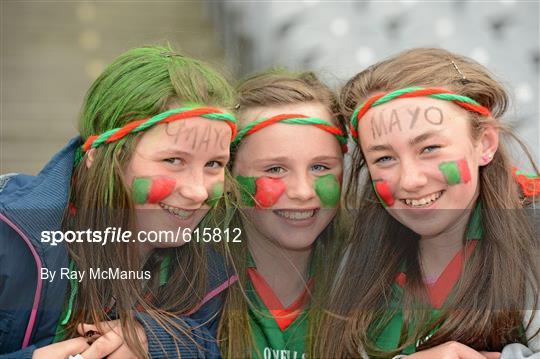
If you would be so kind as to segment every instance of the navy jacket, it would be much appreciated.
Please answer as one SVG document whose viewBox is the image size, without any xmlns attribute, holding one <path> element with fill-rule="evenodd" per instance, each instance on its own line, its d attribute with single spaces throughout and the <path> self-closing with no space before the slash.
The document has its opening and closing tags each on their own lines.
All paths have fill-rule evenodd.
<svg viewBox="0 0 540 359">
<path fill-rule="evenodd" d="M 13 358 L 31 358 L 33 351 L 52 342 L 66 297 L 67 280 L 57 278 L 53 281 L 41 280 L 40 272 L 42 268 L 57 270 L 68 267 L 68 255 L 64 245 L 53 246 L 40 240 L 42 231 L 60 230 L 62 216 L 67 203 L 75 148 L 81 144 L 80 138 L 76 138 L 54 156 L 37 176 L 11 174 L 0 176 L 0 359 Z M 183 357 L 219 357 L 219 350 L 214 340 L 222 304 L 222 293 L 235 279 L 219 269 L 224 260 L 213 252 L 208 264 L 218 269 L 209 270 L 209 290 L 199 309 L 191 316 L 176 319 L 194 328 L 193 335 L 197 343 L 186 340 L 178 343 L 146 314 L 140 312 L 138 319 L 146 329 L 150 356 L 154 358 L 175 357 L 177 344 Z"/>
</svg>

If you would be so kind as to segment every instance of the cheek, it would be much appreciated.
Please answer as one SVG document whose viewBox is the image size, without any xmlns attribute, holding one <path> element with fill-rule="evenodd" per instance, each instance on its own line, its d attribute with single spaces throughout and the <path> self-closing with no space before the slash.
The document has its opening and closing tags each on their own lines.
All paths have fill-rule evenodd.
<svg viewBox="0 0 540 359">
<path fill-rule="evenodd" d="M 341 193 L 341 188 L 340 184 L 341 182 L 336 175 L 332 174 L 328 174 L 323 176 L 318 177 L 314 182 L 314 187 L 315 191 L 321 202 L 321 206 L 325 208 L 333 208 L 337 206 L 339 202 Z"/>
<path fill-rule="evenodd" d="M 239 184 L 243 203 L 249 207 L 266 208 L 272 207 L 279 199 L 285 191 L 286 185 L 283 180 L 269 177 L 251 177 L 237 176 L 236 179 Z"/>
<path fill-rule="evenodd" d="M 471 181 L 471 175 L 469 167 L 467 160 L 465 158 L 455 161 L 451 161 L 441 162 L 438 167 L 448 185 L 465 184 Z"/>
<path fill-rule="evenodd" d="M 216 206 L 220 199 L 223 195 L 224 191 L 224 181 L 220 181 L 215 183 L 210 187 L 209 194 L 207 201 L 207 204 L 211 207 L 212 207 Z"/>
<path fill-rule="evenodd" d="M 379 200 L 383 205 L 385 207 L 390 207 L 394 205 L 395 199 L 392 192 L 390 188 L 389 182 L 383 179 L 373 180 L 372 182 L 374 190 Z"/>
<path fill-rule="evenodd" d="M 176 180 L 166 176 L 154 176 L 150 177 L 136 177 L 133 179 L 131 189 L 134 202 L 138 204 L 157 203 L 169 196 L 174 190 L 176 186 Z"/>
</svg>

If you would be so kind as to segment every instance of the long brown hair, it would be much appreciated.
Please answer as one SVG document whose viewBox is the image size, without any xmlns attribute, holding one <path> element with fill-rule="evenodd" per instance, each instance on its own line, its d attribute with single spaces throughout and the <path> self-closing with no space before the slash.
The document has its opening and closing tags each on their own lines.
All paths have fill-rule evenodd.
<svg viewBox="0 0 540 359">
<path fill-rule="evenodd" d="M 449 305 L 443 308 L 439 319 L 434 322 L 429 320 L 430 311 L 418 304 L 427 297 L 420 270 L 418 236 L 390 216 L 377 200 L 360 147 L 354 151 L 346 198 L 355 218 L 346 258 L 329 307 L 331 314 L 326 317 L 317 337 L 317 355 L 324 357 L 359 357 L 365 348 L 370 357 L 391 357 L 436 330 L 434 334 L 418 346 L 419 351 L 449 341 L 457 341 L 478 350 L 501 350 L 504 345 L 513 342 L 524 342 L 522 322 L 527 290 L 531 288 L 535 306 L 538 292 L 538 241 L 523 209 L 524 201 L 511 173 L 512 162 L 505 145 L 501 143 L 490 164 L 480 168 L 479 179 L 480 192 L 478 201 L 482 204 L 483 239 L 475 252 L 466 263 L 462 277 L 456 287 Z M 484 67 L 472 60 L 441 49 L 424 48 L 409 50 L 376 64 L 361 72 L 348 81 L 339 94 L 342 114 L 349 119 L 356 108 L 372 94 L 414 86 L 430 86 L 443 87 L 455 93 L 472 98 L 491 111 L 493 119 L 470 114 L 473 141 L 478 138 L 484 126 L 496 126 L 502 135 L 518 141 L 537 173 L 537 168 L 525 147 L 500 120 L 508 105 L 508 96 L 503 88 Z M 403 261 L 407 261 L 407 283 L 404 289 L 402 334 L 397 349 L 392 352 L 383 352 L 375 343 L 377 331 L 386 325 L 391 309 L 392 285 Z"/>
<path fill-rule="evenodd" d="M 88 273 L 79 284 L 70 317 L 64 332 L 66 338 L 78 336 L 77 325 L 83 323 L 98 323 L 109 319 L 111 305 L 120 321 L 127 345 L 141 358 L 148 358 L 147 351 L 142 347 L 135 330 L 135 319 L 136 307 L 148 313 L 174 337 L 172 329 L 185 333 L 186 340 L 191 340 L 190 329 L 181 327 L 172 317 L 187 313 L 197 306 L 203 297 L 206 286 L 206 257 L 204 247 L 193 243 L 170 249 L 156 249 L 146 261 L 142 264 L 136 245 L 121 243 L 109 243 L 105 246 L 91 243 L 69 243 L 68 248 L 70 257 L 77 269 Z M 202 62 L 176 53 L 169 47 L 155 46 L 131 49 L 117 58 L 92 85 L 86 96 L 80 117 L 79 129 L 82 138 L 120 127 L 133 120 L 152 116 L 165 111 L 171 102 L 204 104 L 227 109 L 232 109 L 233 90 L 223 76 Z M 64 217 L 63 226 L 66 230 L 104 230 L 109 227 L 133 231 L 135 214 L 133 200 L 122 177 L 140 134 L 131 136 L 95 149 L 93 164 L 87 168 L 84 158 L 74 169 L 69 208 Z M 97 268 L 117 268 L 123 271 L 140 271 L 145 269 L 153 273 L 149 282 L 135 278 L 124 280 L 110 279 L 90 280 L 88 272 Z M 170 256 L 169 279 L 165 285 L 159 285 L 160 264 L 166 256 Z M 150 341 L 152 333 L 146 333 Z"/>
<path fill-rule="evenodd" d="M 237 118 L 242 122 L 245 111 L 257 107 L 263 107 L 310 102 L 320 103 L 328 109 L 334 120 L 333 122 L 345 132 L 345 122 L 340 114 L 336 96 L 329 87 L 320 81 L 314 73 L 310 72 L 293 73 L 281 68 L 277 68 L 250 76 L 241 82 L 237 89 Z M 251 357 L 253 353 L 253 344 L 249 320 L 248 307 L 253 305 L 247 297 L 245 291 L 248 281 L 247 271 L 249 251 L 246 242 L 241 244 L 229 246 L 229 254 L 239 278 L 238 282 L 228 290 L 227 296 L 220 324 L 218 335 L 220 342 L 222 355 L 228 358 Z M 335 271 L 341 249 L 337 236 L 338 220 L 338 214 L 315 241 L 311 258 L 314 278 L 316 278 L 315 289 L 312 294 L 307 317 L 309 322 L 308 331 L 306 335 L 306 353 L 310 350 L 310 343 L 318 321 L 318 309 L 324 291 L 316 288 L 326 288 L 329 281 L 327 275 Z M 242 224 L 249 220 L 239 207 L 232 219 L 230 226 L 242 228 Z M 240 191 L 236 189 L 233 193 L 236 203 L 241 203 Z M 229 166 L 234 163 L 234 157 Z"/>
</svg>

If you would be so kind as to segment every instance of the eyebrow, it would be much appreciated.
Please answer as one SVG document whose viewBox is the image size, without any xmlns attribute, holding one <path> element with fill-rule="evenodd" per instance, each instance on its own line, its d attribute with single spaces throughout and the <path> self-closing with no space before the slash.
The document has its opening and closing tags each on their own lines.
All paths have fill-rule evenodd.
<svg viewBox="0 0 540 359">
<path fill-rule="evenodd" d="M 191 157 L 193 154 L 189 152 L 177 150 L 178 149 L 167 149 L 163 150 L 156 152 L 156 155 L 163 156 L 168 156 L 177 155 Z"/>
<path fill-rule="evenodd" d="M 410 140 L 409 143 L 412 146 L 414 146 L 430 138 L 438 135 L 441 131 L 442 130 L 433 130 L 424 133 Z"/>
<path fill-rule="evenodd" d="M 282 156 L 278 157 L 263 158 L 255 159 L 259 162 L 283 162 L 289 160 L 289 158 L 284 156 Z"/>
<path fill-rule="evenodd" d="M 385 151 L 389 151 L 393 148 L 389 145 L 376 145 L 369 147 L 367 150 L 367 152 L 378 152 Z"/>
<path fill-rule="evenodd" d="M 342 158 L 343 157 L 333 156 L 318 156 L 314 158 L 313 157 L 312 161 L 316 161 L 333 160 L 341 160 Z"/>
</svg>

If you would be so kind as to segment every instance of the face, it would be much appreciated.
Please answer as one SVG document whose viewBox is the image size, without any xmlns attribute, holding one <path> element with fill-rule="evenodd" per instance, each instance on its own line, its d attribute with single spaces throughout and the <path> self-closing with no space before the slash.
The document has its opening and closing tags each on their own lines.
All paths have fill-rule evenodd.
<svg viewBox="0 0 540 359">
<path fill-rule="evenodd" d="M 339 143 L 333 135 L 310 125 L 298 125 L 277 123 L 260 130 L 245 138 L 238 149 L 232 174 L 243 184 L 253 189 L 254 201 L 250 196 L 244 201 L 245 211 L 255 233 L 249 240 L 258 240 L 269 241 L 283 248 L 296 250 L 309 248 L 335 215 L 339 201 L 342 172 L 343 158 Z M 297 113 L 320 118 L 332 123 L 332 117 L 325 107 L 317 102 L 274 107 L 256 108 L 248 110 L 242 117 L 244 124 L 259 118 L 266 118 L 285 113 Z"/>
<path fill-rule="evenodd" d="M 472 139 L 470 125 L 470 113 L 453 103 L 427 98 L 396 99 L 385 104 L 370 109 L 360 120 L 358 129 L 361 148 L 367 162 L 374 188 L 379 198 L 390 214 L 404 225 L 422 236 L 434 236 L 467 222 L 469 211 L 464 210 L 473 207 L 479 191 L 478 178 L 480 166 L 485 164 L 485 154 L 497 150 L 492 130 L 485 132 L 476 142 Z"/>
<path fill-rule="evenodd" d="M 155 230 L 169 230 L 175 233 L 186 228 L 194 229 L 208 211 L 214 201 L 221 195 L 224 181 L 224 168 L 229 159 L 229 148 L 231 131 L 225 122 L 201 118 L 194 118 L 155 126 L 143 133 L 137 144 L 124 173 L 124 178 L 132 195 L 137 213 L 137 229 L 142 231 Z M 168 241 L 151 243 L 153 247 L 179 246 L 185 242 Z"/>
</svg>

